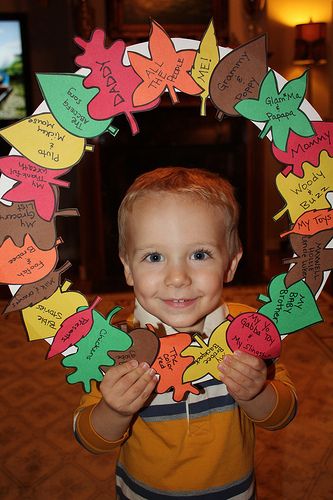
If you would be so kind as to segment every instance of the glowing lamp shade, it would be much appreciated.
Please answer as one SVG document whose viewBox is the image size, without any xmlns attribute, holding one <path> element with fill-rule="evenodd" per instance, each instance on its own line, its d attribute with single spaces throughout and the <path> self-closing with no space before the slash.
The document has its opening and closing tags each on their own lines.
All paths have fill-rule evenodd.
<svg viewBox="0 0 333 500">
<path fill-rule="evenodd" d="M 327 62 L 326 55 L 326 23 L 322 22 L 310 22 L 309 23 L 296 25 L 295 49 L 294 58 L 294 64 L 308 65 L 313 64 L 324 64 Z"/>
</svg>

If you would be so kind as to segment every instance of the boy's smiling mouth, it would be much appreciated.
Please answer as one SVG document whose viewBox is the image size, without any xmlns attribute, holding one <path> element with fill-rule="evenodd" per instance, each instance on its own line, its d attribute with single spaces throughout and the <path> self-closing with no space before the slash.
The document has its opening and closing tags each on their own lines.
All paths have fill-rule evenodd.
<svg viewBox="0 0 333 500">
<path fill-rule="evenodd" d="M 163 299 L 163 302 L 173 307 L 179 307 L 177 308 L 187 307 L 195 303 L 197 299 L 198 298 L 188 298 L 190 299 L 184 298 L 180 298 L 178 299 Z"/>
</svg>

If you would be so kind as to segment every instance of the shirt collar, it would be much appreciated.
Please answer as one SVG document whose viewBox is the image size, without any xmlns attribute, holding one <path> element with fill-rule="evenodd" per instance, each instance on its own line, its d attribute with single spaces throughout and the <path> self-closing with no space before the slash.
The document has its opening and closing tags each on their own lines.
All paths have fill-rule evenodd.
<svg viewBox="0 0 333 500">
<path fill-rule="evenodd" d="M 169 335 L 178 331 L 169 325 L 161 322 L 162 321 L 144 309 L 138 301 L 139 300 L 135 299 L 134 318 L 134 325 L 139 324 L 139 326 L 144 328 L 147 324 L 151 324 L 155 330 L 160 336 Z M 202 336 L 209 338 L 214 329 L 224 321 L 229 313 L 227 305 L 223 302 L 220 306 L 206 316 L 204 323 Z"/>
</svg>

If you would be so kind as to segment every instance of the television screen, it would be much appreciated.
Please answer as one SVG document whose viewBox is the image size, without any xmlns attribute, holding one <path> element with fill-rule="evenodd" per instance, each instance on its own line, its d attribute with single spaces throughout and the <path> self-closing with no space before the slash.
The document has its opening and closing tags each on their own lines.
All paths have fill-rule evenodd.
<svg viewBox="0 0 333 500">
<path fill-rule="evenodd" d="M 22 19 L 17 16 L 8 16 L 0 14 L 0 120 L 16 120 L 27 116 L 27 81 L 26 77 L 27 73 L 26 62 L 24 55 L 23 40 L 23 24 Z"/>
</svg>

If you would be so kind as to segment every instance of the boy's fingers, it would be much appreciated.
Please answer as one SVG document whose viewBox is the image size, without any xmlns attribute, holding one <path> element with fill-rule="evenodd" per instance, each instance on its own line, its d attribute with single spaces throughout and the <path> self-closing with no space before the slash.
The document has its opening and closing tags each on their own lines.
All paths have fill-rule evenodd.
<svg viewBox="0 0 333 500">
<path fill-rule="evenodd" d="M 129 399 L 129 405 L 137 401 L 141 406 L 144 401 L 149 397 L 152 392 L 158 381 L 158 377 L 154 369 L 151 368 L 143 374 L 130 388 L 127 395 Z"/>
<path fill-rule="evenodd" d="M 260 371 L 261 371 L 267 368 L 263 360 L 259 358 L 244 352 L 240 351 L 235 351 L 233 357 L 233 359 L 236 363 L 239 362 L 255 370 Z"/>
</svg>

